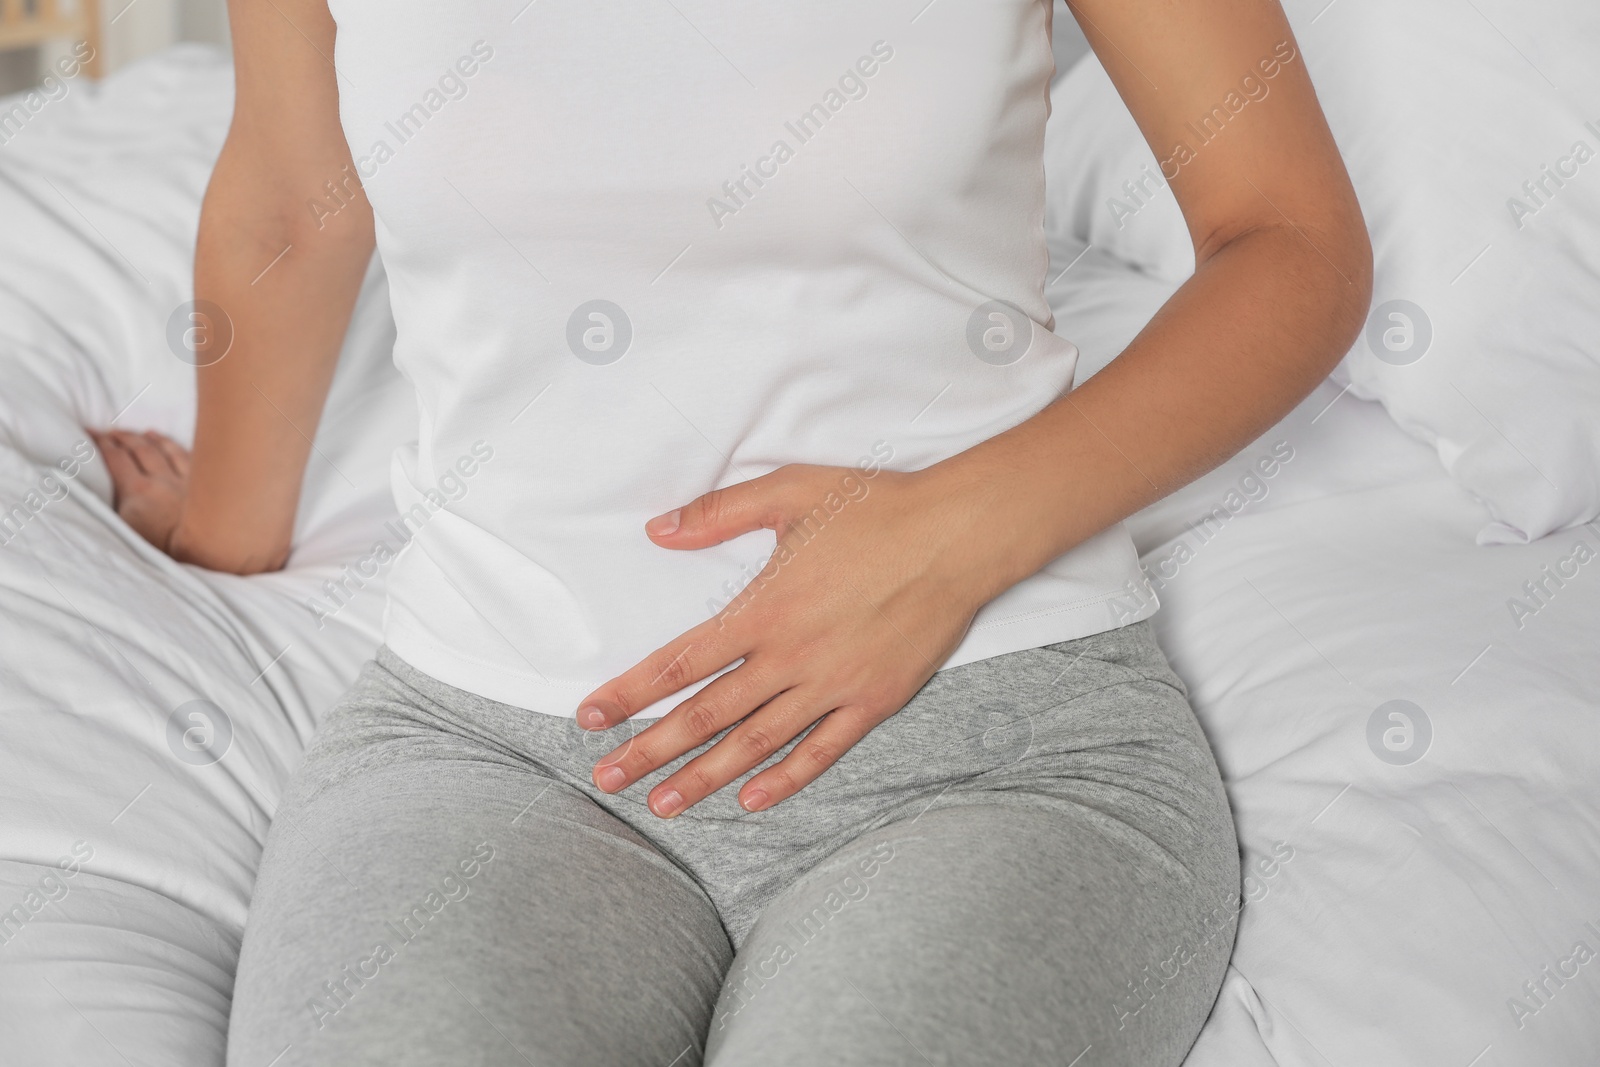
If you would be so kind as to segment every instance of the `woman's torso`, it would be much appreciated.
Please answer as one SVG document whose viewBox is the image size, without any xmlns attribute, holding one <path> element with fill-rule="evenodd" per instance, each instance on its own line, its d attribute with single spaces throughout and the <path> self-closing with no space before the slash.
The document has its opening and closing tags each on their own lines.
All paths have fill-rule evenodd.
<svg viewBox="0 0 1600 1067">
<path fill-rule="evenodd" d="M 334 0 L 342 123 L 373 209 L 398 332 L 395 362 L 418 389 L 419 440 L 397 454 L 393 477 L 402 520 L 386 541 L 410 538 L 391 575 L 385 641 L 406 661 L 447 683 L 517 706 L 566 716 L 585 693 L 717 611 L 764 565 L 774 539 L 766 530 L 690 554 L 654 547 L 642 532 L 646 518 L 792 462 L 918 470 L 1029 418 L 1071 384 L 1077 351 L 1047 329 L 1041 147 L 1052 65 L 1046 0 L 727 2 L 470 1 L 445 8 L 406 1 Z M 1097 632 L 1150 614 L 1131 545 L 1119 527 L 1090 541 L 987 606 L 946 666 Z"/>
</svg>

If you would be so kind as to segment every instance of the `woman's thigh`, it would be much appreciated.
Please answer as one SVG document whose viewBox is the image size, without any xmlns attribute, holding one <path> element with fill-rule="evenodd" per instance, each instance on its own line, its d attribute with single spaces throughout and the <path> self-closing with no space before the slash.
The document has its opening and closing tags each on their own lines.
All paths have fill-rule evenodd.
<svg viewBox="0 0 1600 1067">
<path fill-rule="evenodd" d="M 228 1049 L 229 1067 L 433 1063 L 576 1065 L 697 1063 L 714 1001 L 733 952 L 713 907 L 701 889 L 636 833 L 576 791 L 521 764 L 515 755 L 432 729 L 366 677 L 328 721 L 274 819 L 256 886 L 236 983 Z"/>
<path fill-rule="evenodd" d="M 1240 890 L 1237 844 L 1217 768 L 1183 692 L 1145 625 L 962 668 L 907 709 L 922 722 L 917 734 L 971 739 L 921 751 L 925 774 L 939 767 L 946 783 L 937 794 L 866 828 L 766 900 L 729 973 L 708 1037 L 707 1062 L 717 1067 L 816 1063 L 1162 1065 L 1180 1063 L 1210 1011 L 1231 951 Z M 855 769 L 863 781 L 888 775 L 913 741 L 892 749 L 862 748 Z"/>
<path fill-rule="evenodd" d="M 1225 969 L 1234 934 L 1233 912 L 1214 888 L 1227 871 L 1189 874 L 1167 857 L 1106 835 L 1092 819 L 996 794 L 991 804 L 967 796 L 915 818 L 871 831 L 782 892 L 765 910 L 732 965 L 709 1031 L 706 1062 L 713 1067 L 777 1067 L 821 1063 L 864 1065 L 1053 1064 L 1156 1066 L 1180 1064 L 1210 1011 Z"/>
</svg>

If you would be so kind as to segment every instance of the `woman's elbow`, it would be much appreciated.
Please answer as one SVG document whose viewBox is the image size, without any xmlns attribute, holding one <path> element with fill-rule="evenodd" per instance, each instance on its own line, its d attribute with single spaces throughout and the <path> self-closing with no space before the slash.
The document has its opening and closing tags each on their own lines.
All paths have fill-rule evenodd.
<svg viewBox="0 0 1600 1067">
<path fill-rule="evenodd" d="M 1358 207 L 1339 227 L 1337 245 L 1339 252 L 1338 268 L 1345 284 L 1334 287 L 1331 330 L 1337 342 L 1330 363 L 1337 364 L 1362 332 L 1371 306 L 1374 282 L 1374 258 L 1370 235 Z"/>
</svg>

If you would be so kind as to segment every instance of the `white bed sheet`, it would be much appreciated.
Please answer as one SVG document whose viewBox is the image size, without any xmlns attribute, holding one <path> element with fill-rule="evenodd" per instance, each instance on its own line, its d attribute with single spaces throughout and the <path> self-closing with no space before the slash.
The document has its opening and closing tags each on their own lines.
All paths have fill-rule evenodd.
<svg viewBox="0 0 1600 1067">
<path fill-rule="evenodd" d="M 1156 626 L 1202 717 L 1228 781 L 1248 864 L 1293 849 L 1254 889 L 1219 1006 L 1190 1059 L 1191 1065 L 1578 1064 L 1600 1047 L 1600 962 L 1585 965 L 1517 1028 L 1506 1002 L 1583 940 L 1599 952 L 1600 858 L 1600 729 L 1596 725 L 1600 561 L 1586 565 L 1518 630 L 1505 601 L 1593 529 L 1491 550 L 1472 544 L 1482 513 L 1380 410 L 1324 387 L 1239 459 L 1130 523 L 1148 563 L 1158 565 L 1262 452 L 1285 440 L 1295 455 L 1166 582 Z M 374 271 L 353 327 L 306 487 L 297 554 L 284 574 L 240 580 L 176 565 L 132 536 L 108 509 L 104 468 L 90 467 L 0 550 L 0 935 L 0 1062 L 221 1064 L 230 985 L 254 870 L 272 808 L 314 725 L 377 642 L 378 583 L 321 626 L 304 601 L 363 553 L 388 515 L 387 453 L 410 432 L 413 406 L 387 359 L 392 333 L 381 275 Z M 10 508 L 81 438 L 81 422 L 157 427 L 186 439 L 193 402 L 189 371 L 165 349 L 165 319 L 186 295 L 198 199 L 225 125 L 232 82 L 225 60 L 201 48 L 180 48 L 113 78 L 99 97 L 80 84 L 0 152 L 0 507 Z M 1103 364 L 1165 297 L 1165 287 L 1090 250 L 1052 284 L 1059 331 Z M 1407 767 L 1381 762 L 1366 743 L 1367 717 L 1388 699 L 1413 700 L 1433 723 L 1428 753 Z M 209 767 L 182 762 L 168 742 L 171 713 L 197 697 L 224 707 L 234 730 L 228 753 Z M 67 887 L 8 932 L 3 920 L 79 842 L 93 853 Z M 1083 249 L 1055 249 L 1063 268 Z"/>
<path fill-rule="evenodd" d="M 1600 553 L 1519 628 L 1506 603 L 1580 541 L 1600 548 L 1595 529 L 1585 528 L 1505 551 L 1474 544 L 1480 507 L 1417 455 L 1418 476 L 1296 500 L 1290 487 L 1348 472 L 1350 442 L 1412 448 L 1380 411 L 1346 396 L 1314 427 L 1308 420 L 1337 393 L 1326 387 L 1268 439 L 1292 441 L 1297 455 L 1259 510 L 1242 513 L 1188 562 L 1165 592 L 1156 627 L 1164 648 L 1187 683 L 1227 779 L 1248 869 L 1284 841 L 1295 854 L 1247 905 L 1223 1011 L 1246 1010 L 1280 1064 L 1589 1064 L 1600 1049 L 1600 964 L 1562 965 L 1579 944 L 1600 952 L 1600 726 L 1595 715 L 1600 689 Z M 1382 761 L 1369 738 L 1368 719 L 1390 700 L 1412 701 L 1431 724 L 1431 742 L 1409 766 Z M 1523 990 L 1546 965 L 1575 973 L 1541 1003 Z"/>
</svg>

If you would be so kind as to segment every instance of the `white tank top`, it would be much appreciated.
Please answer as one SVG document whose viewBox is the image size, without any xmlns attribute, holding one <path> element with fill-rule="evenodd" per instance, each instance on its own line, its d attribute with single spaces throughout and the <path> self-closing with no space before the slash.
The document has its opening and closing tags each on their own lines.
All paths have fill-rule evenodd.
<svg viewBox="0 0 1600 1067">
<path fill-rule="evenodd" d="M 397 327 L 396 364 L 418 390 L 419 439 L 397 451 L 392 476 L 402 521 L 394 525 L 385 640 L 401 658 L 445 683 L 529 710 L 571 716 L 583 695 L 722 608 L 764 566 L 776 536 L 763 530 L 699 552 L 664 550 L 646 539 L 644 521 L 703 494 L 797 462 L 916 471 L 1028 419 L 1071 385 L 1078 351 L 1056 335 L 1044 288 L 1042 143 L 1052 62 L 1048 0 L 814 0 L 780 3 L 751 0 L 458 0 L 332 0 L 342 124 L 373 209 Z M 1150 615 L 1156 606 L 1120 525 L 1084 543 L 985 607 L 944 667 L 1110 629 Z M 327 215 L 344 199 L 336 182 L 310 211 Z M 668 711 L 692 689 L 645 712 Z"/>
</svg>

